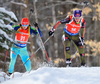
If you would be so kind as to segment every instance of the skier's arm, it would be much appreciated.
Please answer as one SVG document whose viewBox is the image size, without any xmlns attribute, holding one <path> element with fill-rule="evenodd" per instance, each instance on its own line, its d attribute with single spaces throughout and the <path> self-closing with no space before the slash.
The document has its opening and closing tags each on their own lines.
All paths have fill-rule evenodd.
<svg viewBox="0 0 100 84">
<path fill-rule="evenodd" d="M 20 27 L 22 25 L 14 25 L 14 23 L 10 23 L 9 25 L 11 25 L 14 29 L 16 32 Z"/>
<path fill-rule="evenodd" d="M 14 29 L 16 32 L 20 27 L 20 25 L 16 25 L 12 26 Z"/>
<path fill-rule="evenodd" d="M 83 20 L 81 30 L 81 37 L 84 38 L 85 32 L 86 23 L 84 19 Z"/>
<path fill-rule="evenodd" d="M 61 24 L 68 23 L 69 23 L 73 16 L 69 16 L 65 18 L 66 19 L 61 20 Z"/>
<path fill-rule="evenodd" d="M 49 36 L 51 36 L 55 31 L 55 30 L 60 24 L 69 23 L 70 19 L 71 21 L 72 16 L 70 16 L 62 20 L 57 22 L 54 26 L 49 32 Z"/>
<path fill-rule="evenodd" d="M 61 21 L 58 21 L 54 26 L 52 29 L 54 32 L 55 30 L 61 23 Z"/>
<path fill-rule="evenodd" d="M 34 34 L 38 36 L 40 33 L 41 38 L 43 35 L 40 29 L 39 28 L 35 29 L 36 28 L 31 27 L 30 34 L 34 33 Z M 38 31 L 37 32 L 37 30 L 38 30 Z M 38 32 L 39 32 L 39 33 L 38 34 Z"/>
<path fill-rule="evenodd" d="M 86 23 L 84 19 L 83 20 L 80 33 L 81 33 L 81 37 L 78 37 L 81 39 L 82 43 L 82 45 L 84 45 L 84 41 L 85 29 Z"/>
<path fill-rule="evenodd" d="M 49 36 L 53 35 L 53 33 L 54 33 L 56 28 L 61 24 L 61 21 L 58 21 L 54 26 L 49 32 L 49 34 L 48 32 Z"/>
<path fill-rule="evenodd" d="M 69 21 L 70 21 L 72 17 L 70 16 L 66 18 L 60 21 L 59 21 L 54 25 L 53 30 L 55 31 L 56 28 L 61 24 L 69 23 Z"/>
<path fill-rule="evenodd" d="M 30 34 L 35 33 L 33 34 L 38 35 L 38 33 L 36 29 L 32 27 L 30 27 Z"/>
<path fill-rule="evenodd" d="M 34 23 L 35 29 L 36 29 L 38 33 L 42 38 L 43 34 L 38 26 L 38 25 L 35 21 Z"/>
</svg>

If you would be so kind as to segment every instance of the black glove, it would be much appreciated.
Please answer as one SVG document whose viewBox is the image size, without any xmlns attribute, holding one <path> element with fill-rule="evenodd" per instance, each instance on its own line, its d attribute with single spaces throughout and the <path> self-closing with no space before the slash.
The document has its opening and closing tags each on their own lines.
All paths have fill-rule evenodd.
<svg viewBox="0 0 100 84">
<path fill-rule="evenodd" d="M 81 40 L 83 44 L 84 45 L 85 45 L 84 40 L 83 36 L 82 38 L 81 36 Z"/>
<path fill-rule="evenodd" d="M 10 25 L 12 26 L 14 23 L 11 22 Z"/>
<path fill-rule="evenodd" d="M 31 7 L 30 11 L 33 13 L 34 11 Z"/>
<path fill-rule="evenodd" d="M 51 30 L 49 32 L 49 36 L 51 36 L 54 32 L 55 31 Z"/>
<path fill-rule="evenodd" d="M 35 21 L 34 23 L 34 26 L 37 27 L 38 27 L 38 25 Z"/>
<path fill-rule="evenodd" d="M 82 36 L 81 39 L 84 45 L 84 38 Z"/>
</svg>

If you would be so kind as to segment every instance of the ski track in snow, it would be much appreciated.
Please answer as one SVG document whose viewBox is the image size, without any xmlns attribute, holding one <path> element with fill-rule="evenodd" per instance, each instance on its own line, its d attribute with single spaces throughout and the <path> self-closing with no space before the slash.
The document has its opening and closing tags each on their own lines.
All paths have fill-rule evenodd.
<svg viewBox="0 0 100 84">
<path fill-rule="evenodd" d="M 27 73 L 27 72 L 22 75 L 22 73 L 16 72 L 14 74 L 14 78 L 10 78 L 12 79 L 4 81 L 4 78 L 0 76 L 0 80 L 2 83 L 0 84 L 100 84 L 100 67 L 63 67 L 59 68 L 55 67 L 43 67 L 36 70 L 33 70 L 29 73 Z M 4 73 L 5 72 L 1 72 L 0 75 L 3 75 Z M 10 76 L 12 77 L 12 75 Z"/>
</svg>

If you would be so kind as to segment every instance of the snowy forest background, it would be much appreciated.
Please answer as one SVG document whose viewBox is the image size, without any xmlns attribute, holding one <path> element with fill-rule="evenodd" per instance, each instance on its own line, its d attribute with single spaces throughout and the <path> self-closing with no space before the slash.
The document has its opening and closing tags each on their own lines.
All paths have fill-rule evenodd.
<svg viewBox="0 0 100 84">
<path fill-rule="evenodd" d="M 18 21 L 13 24 L 20 24 L 22 18 L 25 17 L 29 18 L 31 25 L 34 27 L 33 23 L 36 22 L 38 23 L 40 28 L 43 33 L 42 41 L 44 42 L 49 36 L 48 33 L 49 31 L 57 21 L 66 18 L 67 15 L 73 14 L 73 11 L 76 9 L 82 9 L 84 5 L 81 3 L 86 0 L 0 0 L 0 7 L 2 7 L 6 9 L 4 10 L 11 11 L 15 14 L 16 18 L 17 16 Z M 85 9 L 81 10 L 83 11 L 83 17 L 85 18 L 86 22 L 86 27 L 85 40 L 85 44 L 86 60 L 86 64 L 91 67 L 92 66 L 100 66 L 100 0 L 87 0 L 89 3 L 89 5 L 83 8 Z M 64 53 L 63 49 L 64 50 L 61 38 L 63 33 L 64 25 L 61 24 L 56 30 L 54 36 L 45 44 L 45 48 L 49 57 L 50 61 L 53 65 L 53 66 L 60 67 L 65 67 L 65 63 L 64 59 L 65 59 Z M 32 69 L 36 69 L 40 67 L 45 65 L 44 61 L 45 62 L 49 63 L 48 62 L 47 58 L 43 49 L 41 49 L 33 56 L 31 60 L 32 64 Z M 7 71 L 10 59 L 10 51 L 6 49 L 1 48 L 1 45 L 0 48 L 0 65 L 1 71 L 5 63 L 4 71 Z M 31 44 L 28 44 L 27 48 L 30 56 L 40 47 L 39 37 L 35 36 L 36 35 L 31 35 L 29 42 L 31 42 Z M 23 65 L 21 60 L 19 56 L 18 55 L 15 67 L 15 71 L 25 72 L 25 68 Z M 72 66 L 80 66 L 79 54 L 77 53 L 75 57 L 73 58 L 72 62 Z M 75 54 L 76 50 L 72 43 L 71 46 L 71 55 Z M 12 30 L 7 33 L 9 37 L 14 39 L 14 34 L 12 34 L 10 33 L 14 31 Z M 7 50 L 8 52 L 6 62 L 4 62 L 5 57 Z M 30 12 L 31 9 L 34 9 L 34 13 Z M 13 21 L 16 21 L 14 20 L 10 19 Z M 1 26 L 0 29 L 2 29 Z M 11 43 L 12 42 L 8 43 L 11 44 Z M 1 30 L 0 33 L 1 35 Z M 1 16 L 0 18 L 1 20 Z M 3 38 L 2 40 L 4 40 Z M 9 46 L 11 46 L 10 44 Z"/>
</svg>

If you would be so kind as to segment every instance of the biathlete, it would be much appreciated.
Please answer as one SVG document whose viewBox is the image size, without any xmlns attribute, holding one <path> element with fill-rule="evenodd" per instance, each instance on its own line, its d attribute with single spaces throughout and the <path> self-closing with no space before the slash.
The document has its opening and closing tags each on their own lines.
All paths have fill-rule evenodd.
<svg viewBox="0 0 100 84">
<path fill-rule="evenodd" d="M 10 59 L 9 71 L 9 75 L 11 75 L 12 74 L 14 70 L 14 66 L 16 62 L 17 55 L 19 54 L 23 62 L 24 64 L 25 62 L 25 65 L 26 71 L 30 71 L 31 69 L 31 61 L 27 59 L 29 59 L 29 55 L 27 49 L 27 42 L 31 34 L 34 33 L 35 35 L 39 35 L 39 33 L 42 38 L 43 35 L 40 29 L 39 28 L 37 23 L 34 23 L 34 25 L 36 28 L 31 27 L 31 24 L 30 26 L 28 18 L 23 18 L 20 25 L 15 25 L 13 26 L 15 31 L 16 31 L 15 36 L 15 43 L 13 44 L 12 45 L 10 53 L 10 57 L 11 61 Z M 13 23 L 9 24 L 12 25 L 12 24 Z"/>
<path fill-rule="evenodd" d="M 80 58 L 82 67 L 83 66 L 85 66 L 85 54 L 83 46 L 85 32 L 85 28 L 86 24 L 85 19 L 81 17 L 82 15 L 82 11 L 80 10 L 75 10 L 74 13 L 74 15 L 71 15 L 66 18 L 62 20 L 57 22 L 54 26 L 49 32 L 49 36 L 51 36 L 55 31 L 55 30 L 59 25 L 60 24 L 65 24 L 65 28 L 64 29 L 62 38 L 63 38 L 64 43 L 65 57 L 67 65 L 69 65 L 70 67 L 71 63 L 71 59 L 70 50 L 71 40 L 73 42 L 81 57 Z"/>
</svg>

